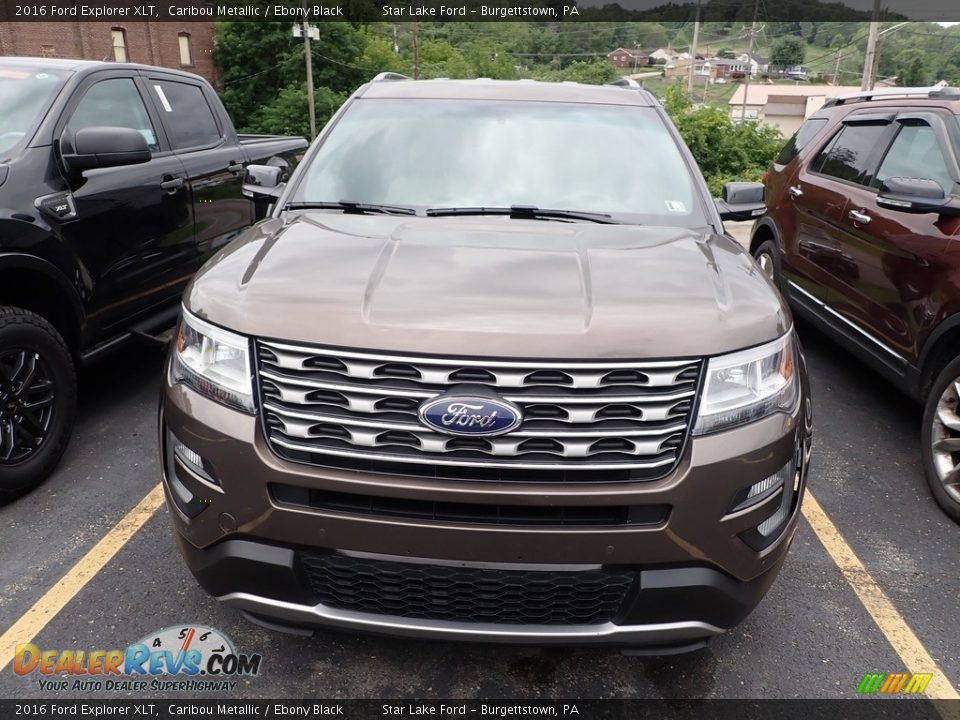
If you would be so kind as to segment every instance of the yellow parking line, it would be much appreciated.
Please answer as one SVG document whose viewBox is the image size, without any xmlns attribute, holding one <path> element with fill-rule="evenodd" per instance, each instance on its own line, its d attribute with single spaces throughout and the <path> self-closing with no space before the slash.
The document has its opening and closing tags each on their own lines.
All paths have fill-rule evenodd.
<svg viewBox="0 0 960 720">
<path fill-rule="evenodd" d="M 826 550 L 879 628 L 911 673 L 934 673 L 934 677 L 926 687 L 926 696 L 931 699 L 960 699 L 960 695 L 901 615 L 870 574 L 815 498 L 808 489 L 803 504 L 803 514 Z M 864 667 L 864 672 L 878 669 Z M 859 678 L 850 680 L 856 682 Z"/>
<path fill-rule="evenodd" d="M 935 675 L 925 690 L 930 699 L 960 699 L 960 695 L 873 578 L 812 494 L 808 489 L 803 506 L 803 514 L 826 550 L 879 628 L 911 673 L 931 672 Z M 119 551 L 162 505 L 164 500 L 162 486 L 158 484 L 131 510 L 48 591 L 0 637 L 0 653 L 5 647 L 10 652 L 0 656 L 0 673 L 13 659 L 15 644 L 32 641 L 43 629 Z"/>
<path fill-rule="evenodd" d="M 49 590 L 22 616 L 0 636 L 0 673 L 12 661 L 16 644 L 31 642 L 44 628 L 116 554 L 151 517 L 163 503 L 164 497 L 162 486 L 158 484 L 104 536 Z"/>
</svg>

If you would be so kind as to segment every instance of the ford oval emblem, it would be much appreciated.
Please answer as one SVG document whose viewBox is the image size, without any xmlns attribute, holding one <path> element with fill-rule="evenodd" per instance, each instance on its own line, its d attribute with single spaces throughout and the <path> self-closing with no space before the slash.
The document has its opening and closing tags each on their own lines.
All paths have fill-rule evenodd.
<svg viewBox="0 0 960 720">
<path fill-rule="evenodd" d="M 440 396 L 422 404 L 419 409 L 419 416 L 422 422 L 430 428 L 446 434 L 473 436 L 490 436 L 504 434 L 517 428 L 522 423 L 522 414 L 519 408 L 509 402 L 488 397 L 449 394 Z"/>
</svg>

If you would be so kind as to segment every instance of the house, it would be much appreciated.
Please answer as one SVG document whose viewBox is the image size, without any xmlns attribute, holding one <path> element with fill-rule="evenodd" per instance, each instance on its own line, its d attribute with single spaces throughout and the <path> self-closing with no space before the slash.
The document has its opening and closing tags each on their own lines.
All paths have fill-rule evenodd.
<svg viewBox="0 0 960 720">
<path fill-rule="evenodd" d="M 214 41 L 213 21 L 191 21 L 182 23 L 170 22 L 131 22 L 127 24 L 114 24 L 88 21 L 22 22 L 0 21 L 0 56 L 20 56 L 64 58 L 142 63 L 177 69 L 184 69 L 202 76 L 215 85 L 217 76 L 212 57 Z"/>
<path fill-rule="evenodd" d="M 729 101 L 730 115 L 734 121 L 751 120 L 761 120 L 780 129 L 785 137 L 789 137 L 796 131 L 806 118 L 821 108 L 829 98 L 860 92 L 860 86 L 796 85 L 752 84 L 748 87 L 744 84 L 738 87 Z M 747 102 L 744 107 L 744 96 Z"/>
<path fill-rule="evenodd" d="M 676 53 L 670 48 L 659 48 L 649 54 L 649 58 L 652 60 L 658 61 L 663 64 L 665 64 L 676 57 Z"/>
<path fill-rule="evenodd" d="M 755 76 L 768 73 L 770 65 L 768 58 L 754 54 L 743 53 L 736 58 L 739 63 L 743 65 L 743 71 L 745 72 L 748 65 L 751 76 Z"/>
<path fill-rule="evenodd" d="M 641 67 L 646 67 L 649 61 L 649 57 L 647 53 L 638 49 L 629 49 L 621 47 L 607 54 L 608 61 L 616 67 L 626 69 Z"/>
</svg>

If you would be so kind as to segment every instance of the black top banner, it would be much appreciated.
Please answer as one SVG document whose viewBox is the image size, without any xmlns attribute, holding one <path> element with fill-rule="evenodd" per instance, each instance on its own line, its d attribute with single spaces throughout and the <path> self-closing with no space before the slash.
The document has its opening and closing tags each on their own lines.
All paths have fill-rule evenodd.
<svg viewBox="0 0 960 720">
<path fill-rule="evenodd" d="M 399 2 L 395 0 L 276 0 L 272 2 L 232 0 L 211 1 L 199 0 L 80 0 L 0 0 L 0 21 L 18 22 L 70 20 L 113 23 L 137 21 L 177 22 L 242 21 L 349 21 L 353 22 L 482 21 L 532 21 L 555 22 L 626 21 L 689 22 L 696 12 L 697 1 L 667 2 L 661 0 L 433 0 L 418 2 Z M 836 0 L 831 2 L 786 0 L 763 0 L 759 7 L 763 20 L 783 22 L 804 21 L 862 21 L 872 19 L 878 7 L 880 20 L 960 21 L 960 1 L 952 0 Z M 758 5 L 756 0 L 701 0 L 701 19 L 710 22 L 743 22 L 753 19 Z"/>
<path fill-rule="evenodd" d="M 239 718 L 346 718 L 350 719 L 385 718 L 424 719 L 489 718 L 501 719 L 546 717 L 585 720 L 809 720 L 878 720 L 894 719 L 939 720 L 957 717 L 960 701 L 936 702 L 917 699 L 891 699 L 884 700 L 701 700 L 697 701 L 649 700 L 526 700 L 504 699 L 464 700 L 264 700 L 251 701 L 167 700 L 154 699 L 130 700 L 0 701 L 0 716 L 6 720 L 17 718 L 151 718 L 155 720 L 235 720 Z"/>
</svg>

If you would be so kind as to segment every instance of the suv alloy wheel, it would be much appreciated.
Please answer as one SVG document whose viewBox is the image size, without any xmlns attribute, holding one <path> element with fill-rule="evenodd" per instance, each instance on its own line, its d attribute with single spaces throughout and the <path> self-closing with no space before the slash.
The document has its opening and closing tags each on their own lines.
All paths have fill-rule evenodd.
<svg viewBox="0 0 960 720">
<path fill-rule="evenodd" d="M 925 474 L 932 494 L 943 510 L 956 521 L 960 522 L 960 356 L 946 366 L 939 374 L 926 400 L 922 431 Z"/>
<path fill-rule="evenodd" d="M 774 240 L 770 239 L 763 242 L 753 251 L 753 256 L 759 265 L 765 276 L 773 282 L 775 286 L 780 287 L 780 258 L 779 251 Z"/>
<path fill-rule="evenodd" d="M 55 468 L 67 445 L 75 418 L 77 386 L 72 359 L 64 342 L 53 326 L 36 314 L 18 308 L 0 307 L 0 503 L 14 499 L 42 482 Z"/>
</svg>

